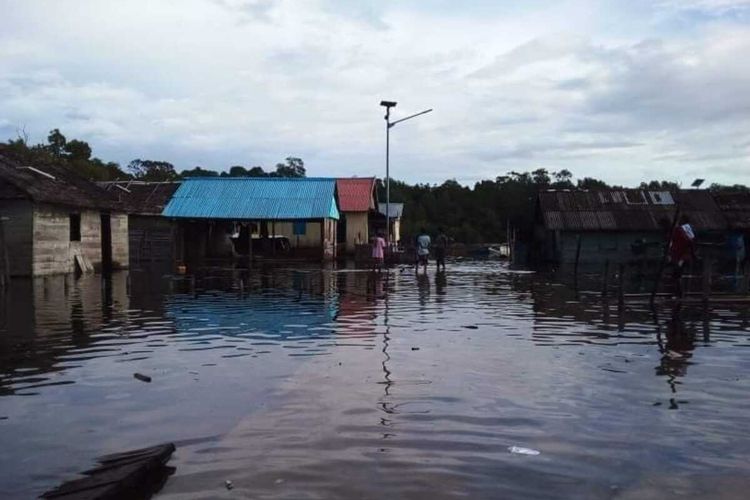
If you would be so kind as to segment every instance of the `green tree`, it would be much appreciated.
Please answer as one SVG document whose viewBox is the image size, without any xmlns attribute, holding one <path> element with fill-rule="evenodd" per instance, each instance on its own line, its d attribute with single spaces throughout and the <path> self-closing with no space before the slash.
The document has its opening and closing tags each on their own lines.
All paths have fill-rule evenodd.
<svg viewBox="0 0 750 500">
<path fill-rule="evenodd" d="M 583 190 L 592 190 L 605 189 L 610 188 L 608 184 L 601 180 L 589 177 L 585 177 L 577 181 L 577 188 Z"/>
<path fill-rule="evenodd" d="M 136 179 L 146 181 L 170 181 L 177 180 L 179 177 L 171 163 L 164 161 L 160 161 L 136 159 L 128 163 L 128 169 Z"/>
<path fill-rule="evenodd" d="M 263 168 L 259 166 L 254 166 L 248 171 L 248 175 L 251 177 L 266 177 L 270 175 L 266 172 L 265 172 Z"/>
<path fill-rule="evenodd" d="M 280 177 L 288 177 L 301 178 L 306 176 L 306 170 L 302 159 L 295 157 L 287 157 L 285 163 L 278 163 L 276 166 L 276 170 L 273 176 Z"/>
<path fill-rule="evenodd" d="M 218 172 L 211 170 L 204 169 L 199 166 L 197 166 L 190 170 L 185 170 L 180 173 L 181 178 L 196 177 L 215 177 L 220 176 Z"/>
<path fill-rule="evenodd" d="M 72 161 L 86 161 L 91 160 L 92 150 L 88 143 L 77 139 L 73 139 L 65 144 L 63 148 L 66 158 Z"/>
<path fill-rule="evenodd" d="M 49 134 L 47 139 L 48 143 L 47 146 L 47 150 L 51 152 L 53 156 L 58 157 L 62 157 L 67 141 L 64 135 L 60 131 L 59 129 L 55 128 Z"/>
</svg>

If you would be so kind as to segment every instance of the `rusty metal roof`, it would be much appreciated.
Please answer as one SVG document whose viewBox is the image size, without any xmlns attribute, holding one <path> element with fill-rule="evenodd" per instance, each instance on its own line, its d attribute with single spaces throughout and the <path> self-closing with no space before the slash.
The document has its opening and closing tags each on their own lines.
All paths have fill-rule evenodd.
<svg viewBox="0 0 750 500">
<path fill-rule="evenodd" d="M 709 191 L 702 190 L 688 190 L 676 192 L 653 190 L 627 189 L 613 189 L 592 191 L 552 190 L 539 193 L 539 207 L 546 228 L 556 230 L 591 231 L 629 231 L 660 230 L 660 220 L 665 218 L 671 221 L 677 208 L 689 217 L 696 230 L 721 230 L 727 228 L 727 220 Z"/>
<path fill-rule="evenodd" d="M 714 194 L 714 199 L 727 220 L 729 227 L 733 229 L 739 229 L 746 230 L 750 229 L 750 192 L 723 192 Z"/>
<path fill-rule="evenodd" d="M 19 198 L 30 199 L 38 203 L 46 203 L 71 207 L 79 207 L 119 211 L 123 211 L 123 205 L 105 191 L 92 182 L 82 177 L 70 169 L 58 165 L 46 164 L 22 165 L 5 156 L 0 155 L 0 198 Z"/>
<path fill-rule="evenodd" d="M 97 184 L 105 190 L 109 192 L 112 196 L 122 202 L 125 208 L 129 214 L 144 215 L 160 215 L 180 185 L 180 181 L 166 182 L 150 182 L 130 180 L 131 181 L 120 181 L 98 182 Z"/>
</svg>

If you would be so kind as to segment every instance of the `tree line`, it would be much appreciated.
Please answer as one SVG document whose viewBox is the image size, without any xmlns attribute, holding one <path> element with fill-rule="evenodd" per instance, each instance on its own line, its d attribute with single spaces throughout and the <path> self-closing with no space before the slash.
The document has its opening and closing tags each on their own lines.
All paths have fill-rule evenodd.
<svg viewBox="0 0 750 500">
<path fill-rule="evenodd" d="M 47 142 L 31 145 L 25 133 L 19 133 L 19 137 L 0 144 L 0 153 L 9 157 L 22 164 L 58 165 L 69 169 L 92 181 L 136 180 L 154 182 L 174 181 L 193 176 L 220 177 L 236 177 L 240 176 L 261 177 L 306 177 L 306 172 L 303 160 L 295 157 L 287 157 L 283 163 L 277 163 L 274 169 L 267 171 L 261 166 L 246 167 L 238 165 L 232 166 L 226 171 L 219 172 L 197 166 L 192 169 L 178 172 L 172 163 L 165 161 L 135 158 L 123 169 L 117 162 L 107 162 L 92 156 L 92 149 L 87 142 L 76 139 L 68 140 L 57 128 L 48 133 Z"/>
<path fill-rule="evenodd" d="M 439 185 L 413 184 L 391 180 L 391 201 L 405 203 L 402 231 L 403 238 L 410 238 L 423 228 L 434 235 L 440 228 L 457 241 L 468 243 L 496 242 L 504 240 L 508 226 L 523 231 L 532 229 L 536 196 L 539 191 L 549 189 L 572 189 L 591 190 L 624 187 L 611 185 L 599 179 L 588 177 L 576 179 L 569 170 L 550 171 L 542 168 L 529 172 L 510 172 L 490 180 L 482 180 L 471 186 L 464 186 L 453 180 L 448 180 Z M 0 152 L 23 164 L 55 164 L 68 168 L 93 181 L 133 180 L 152 181 L 174 181 L 193 176 L 216 177 L 306 177 L 306 170 L 302 159 L 290 156 L 269 171 L 260 166 L 247 167 L 239 165 L 230 166 L 226 171 L 215 171 L 198 166 L 178 173 L 171 163 L 165 161 L 134 159 L 123 169 L 116 162 L 107 162 L 92 156 L 92 150 L 87 142 L 75 139 L 69 140 L 56 128 L 48 135 L 46 143 L 30 145 L 25 135 L 0 144 Z M 641 183 L 639 188 L 657 190 L 675 190 L 681 187 L 676 183 L 655 180 Z M 727 186 L 712 183 L 709 190 L 748 191 L 746 186 L 739 185 Z M 381 203 L 386 200 L 383 180 L 378 180 L 378 196 Z"/>
</svg>

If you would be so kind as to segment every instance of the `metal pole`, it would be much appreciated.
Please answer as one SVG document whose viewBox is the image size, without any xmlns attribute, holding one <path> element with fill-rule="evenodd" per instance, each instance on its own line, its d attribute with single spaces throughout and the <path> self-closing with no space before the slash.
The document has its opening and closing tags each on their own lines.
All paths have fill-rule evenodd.
<svg viewBox="0 0 750 500">
<path fill-rule="evenodd" d="M 390 187 L 389 164 L 389 141 L 390 123 L 389 119 L 390 113 L 390 108 L 387 106 L 385 119 L 386 121 L 386 238 L 389 248 L 390 246 Z"/>
</svg>

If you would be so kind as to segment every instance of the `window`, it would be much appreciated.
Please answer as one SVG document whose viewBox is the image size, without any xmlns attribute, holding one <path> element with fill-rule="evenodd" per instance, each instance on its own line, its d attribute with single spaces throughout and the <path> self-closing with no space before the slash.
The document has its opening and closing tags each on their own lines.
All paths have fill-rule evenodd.
<svg viewBox="0 0 750 500">
<path fill-rule="evenodd" d="M 70 237 L 70 241 L 81 241 L 81 218 L 80 214 L 69 214 Z"/>
<path fill-rule="evenodd" d="M 306 233 L 306 221 L 295 221 L 293 227 L 293 234 L 299 236 L 304 236 Z"/>
<path fill-rule="evenodd" d="M 625 200 L 628 205 L 644 205 L 648 203 L 643 192 L 639 190 L 626 190 L 624 192 L 625 196 Z"/>
<path fill-rule="evenodd" d="M 654 205 L 674 205 L 674 201 L 669 191 L 650 191 L 649 193 L 651 200 Z"/>
</svg>

